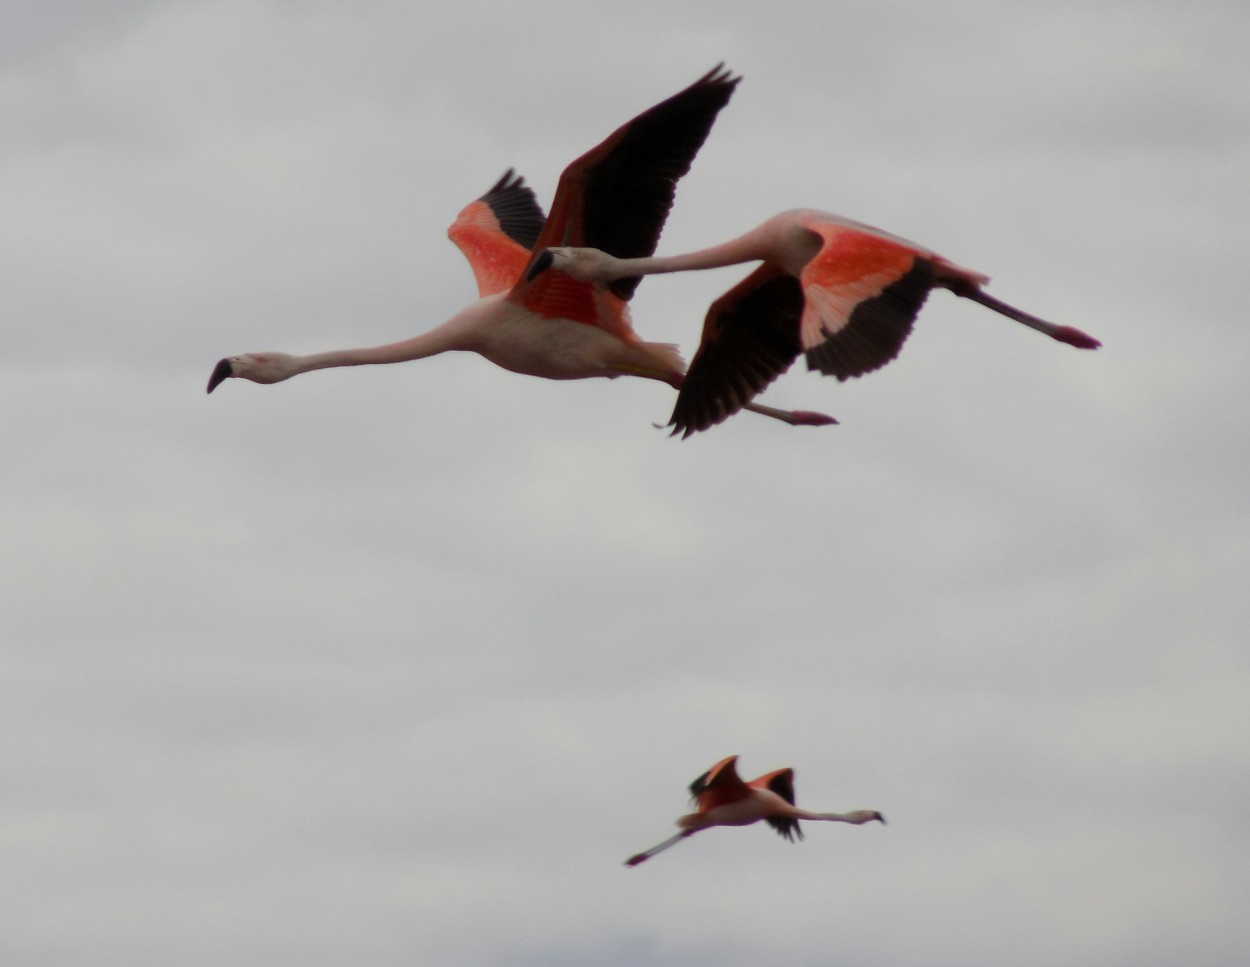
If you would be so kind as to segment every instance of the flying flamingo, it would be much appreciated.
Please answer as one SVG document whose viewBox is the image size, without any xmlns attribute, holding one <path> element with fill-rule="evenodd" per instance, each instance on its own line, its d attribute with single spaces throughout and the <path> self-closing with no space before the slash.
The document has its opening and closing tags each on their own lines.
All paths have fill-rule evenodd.
<svg viewBox="0 0 1250 967">
<path fill-rule="evenodd" d="M 776 215 L 738 239 L 691 253 L 665 257 L 620 258 L 603 251 L 565 246 L 541 252 L 527 271 L 532 279 L 550 266 L 578 279 L 610 284 L 617 279 L 762 261 L 762 265 L 712 304 L 706 316 L 701 341 L 678 398 L 670 424 L 684 437 L 725 420 L 781 375 L 802 352 L 810 369 L 845 380 L 879 369 L 897 356 L 931 288 L 944 288 L 1076 348 L 1097 349 L 1101 343 L 1073 327 L 1055 325 L 1021 311 L 983 292 L 988 276 L 961 267 L 923 247 L 863 224 L 817 210 L 793 210 Z"/>
<path fill-rule="evenodd" d="M 526 274 L 533 253 L 558 245 L 592 246 L 635 258 L 652 254 L 672 203 L 677 181 L 685 174 L 739 80 L 720 65 L 689 87 L 640 114 L 569 165 L 560 176 L 550 216 L 545 219 L 531 191 L 511 170 L 482 197 L 464 208 L 447 233 L 469 259 L 479 290 L 479 299 L 437 327 L 407 340 L 370 348 L 346 349 L 301 356 L 274 352 L 248 353 L 219 360 L 206 386 L 209 393 L 230 376 L 267 385 L 316 369 L 410 361 L 450 351 L 473 351 L 506 370 L 551 379 L 630 376 L 658 380 L 680 389 L 686 367 L 674 345 L 641 341 L 632 328 L 627 304 L 641 278 L 620 278 L 606 284 L 584 282 L 559 271 Z M 822 414 L 747 404 L 745 408 L 796 425 L 821 425 L 837 422 Z"/>
<path fill-rule="evenodd" d="M 798 808 L 794 805 L 793 770 L 785 767 L 745 783 L 736 773 L 736 755 L 722 759 L 689 786 L 697 811 L 678 818 L 677 823 L 682 831 L 654 847 L 629 858 L 624 864 L 632 868 L 700 830 L 716 826 L 746 826 L 763 819 L 788 841 L 803 838 L 799 819 L 850 823 L 858 825 L 872 821 L 886 823 L 881 813 L 871 810 L 857 810 L 846 813 L 816 813 Z"/>
</svg>

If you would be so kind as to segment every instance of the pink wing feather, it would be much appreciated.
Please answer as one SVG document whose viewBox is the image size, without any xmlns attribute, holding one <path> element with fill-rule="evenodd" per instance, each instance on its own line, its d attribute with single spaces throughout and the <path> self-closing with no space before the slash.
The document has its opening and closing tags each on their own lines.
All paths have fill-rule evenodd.
<svg viewBox="0 0 1250 967">
<path fill-rule="evenodd" d="M 481 297 L 508 291 L 516 284 L 529 260 L 533 247 L 546 221 L 532 191 L 511 168 L 485 195 L 466 206 L 448 229 L 448 236 L 464 253 L 473 271 Z"/>
</svg>

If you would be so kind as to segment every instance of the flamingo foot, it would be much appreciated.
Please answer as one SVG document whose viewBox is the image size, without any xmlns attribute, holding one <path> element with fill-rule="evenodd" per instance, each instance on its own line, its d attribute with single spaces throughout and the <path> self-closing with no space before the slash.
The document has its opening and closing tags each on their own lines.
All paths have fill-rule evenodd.
<svg viewBox="0 0 1250 967">
<path fill-rule="evenodd" d="M 633 867 L 640 864 L 649 858 L 649 854 L 645 852 L 633 856 L 626 860 L 624 864 L 627 867 Z"/>
<path fill-rule="evenodd" d="M 1050 333 L 1053 339 L 1081 349 L 1096 349 L 1101 346 L 1101 342 L 1078 329 L 1067 326 L 1060 326 Z"/>
<path fill-rule="evenodd" d="M 835 425 L 840 424 L 837 419 L 829 415 L 813 411 L 796 410 L 791 412 L 792 418 L 792 425 L 812 426 Z"/>
</svg>

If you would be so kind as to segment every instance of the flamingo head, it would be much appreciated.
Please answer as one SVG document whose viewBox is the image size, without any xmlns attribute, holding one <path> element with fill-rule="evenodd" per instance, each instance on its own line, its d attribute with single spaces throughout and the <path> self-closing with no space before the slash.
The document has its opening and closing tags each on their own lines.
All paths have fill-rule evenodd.
<svg viewBox="0 0 1250 967">
<path fill-rule="evenodd" d="M 872 821 L 877 821 L 884 825 L 886 821 L 880 812 L 873 810 L 858 810 L 853 812 L 848 815 L 849 821 L 856 824 L 860 824 Z"/>
<path fill-rule="evenodd" d="M 295 357 L 283 353 L 267 352 L 243 354 L 224 358 L 217 363 L 210 377 L 206 391 L 210 393 L 225 380 L 232 377 L 246 379 L 257 383 L 268 384 L 282 381 L 296 374 Z"/>
<path fill-rule="evenodd" d="M 552 247 L 544 250 L 535 258 L 526 276 L 527 282 L 549 269 L 555 269 L 581 281 L 604 283 L 612 281 L 620 277 L 614 257 L 598 249 L 579 247 Z"/>
</svg>

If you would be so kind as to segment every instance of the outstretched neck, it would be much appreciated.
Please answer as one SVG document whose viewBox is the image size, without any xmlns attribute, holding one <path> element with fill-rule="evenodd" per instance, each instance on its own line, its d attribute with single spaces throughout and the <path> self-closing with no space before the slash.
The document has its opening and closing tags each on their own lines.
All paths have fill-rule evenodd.
<svg viewBox="0 0 1250 967">
<path fill-rule="evenodd" d="M 615 260 L 614 273 L 624 276 L 658 274 L 716 268 L 764 259 L 769 256 L 769 251 L 754 232 L 724 243 L 689 253 L 667 256 L 657 256 Z"/>
<path fill-rule="evenodd" d="M 821 236 L 804 226 L 802 211 L 791 211 L 772 217 L 745 234 L 720 244 L 696 251 L 677 255 L 615 260 L 619 275 L 642 275 L 715 268 L 754 261 L 768 261 L 789 274 L 798 277 L 806 265 L 821 248 Z"/>
<path fill-rule="evenodd" d="M 438 354 L 454 348 L 437 338 L 437 330 L 395 343 L 372 347 L 332 350 L 300 357 L 297 372 L 306 372 L 320 369 L 405 362 Z"/>
<path fill-rule="evenodd" d="M 478 307 L 475 303 L 432 330 L 407 339 L 379 346 L 334 350 L 297 357 L 294 374 L 320 369 L 405 362 L 440 354 L 448 351 L 473 349 L 471 337 L 476 315 L 472 310 Z"/>
<path fill-rule="evenodd" d="M 795 808 L 794 813 L 794 818 L 818 821 L 827 821 L 848 823 L 857 825 L 872 821 L 885 822 L 880 813 L 872 810 L 857 810 L 845 813 L 816 813 L 801 809 Z"/>
</svg>

